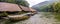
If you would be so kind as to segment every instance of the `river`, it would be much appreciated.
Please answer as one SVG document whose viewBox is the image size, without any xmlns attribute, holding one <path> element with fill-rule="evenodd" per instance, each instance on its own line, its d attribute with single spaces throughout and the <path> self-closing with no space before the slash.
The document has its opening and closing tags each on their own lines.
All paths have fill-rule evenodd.
<svg viewBox="0 0 60 24">
<path fill-rule="evenodd" d="M 49 12 L 38 12 L 38 13 L 33 16 L 32 16 L 28 19 L 26 20 L 13 23 L 8 23 L 11 24 L 55 24 L 56 23 L 54 17 L 53 13 Z M 4 24 L 5 20 L 4 21 L 3 23 L 0 21 L 1 24 Z"/>
</svg>

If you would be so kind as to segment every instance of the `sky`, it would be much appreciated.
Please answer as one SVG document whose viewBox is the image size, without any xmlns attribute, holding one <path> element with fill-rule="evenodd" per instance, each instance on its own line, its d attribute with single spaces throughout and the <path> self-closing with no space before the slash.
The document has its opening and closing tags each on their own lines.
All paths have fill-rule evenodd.
<svg viewBox="0 0 60 24">
<path fill-rule="evenodd" d="M 48 0 L 25 0 L 28 1 L 29 5 L 30 3 L 29 7 L 33 7 L 32 6 L 42 2 L 46 1 Z"/>
</svg>

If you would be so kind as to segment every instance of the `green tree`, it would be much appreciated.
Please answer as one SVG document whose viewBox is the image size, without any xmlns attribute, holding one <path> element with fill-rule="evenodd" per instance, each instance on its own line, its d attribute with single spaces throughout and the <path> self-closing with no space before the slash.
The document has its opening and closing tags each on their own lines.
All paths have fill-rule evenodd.
<svg viewBox="0 0 60 24">
<path fill-rule="evenodd" d="M 27 1 L 23 0 L 16 0 L 16 4 L 21 5 L 28 7 L 29 5 Z"/>
<path fill-rule="evenodd" d="M 58 2 L 53 4 L 53 8 L 55 12 L 60 13 L 60 3 Z"/>
<path fill-rule="evenodd" d="M 13 3 L 20 5 L 22 5 L 28 7 L 29 7 L 29 5 L 27 1 L 23 0 L 0 0 L 0 2 L 4 2 Z"/>
</svg>

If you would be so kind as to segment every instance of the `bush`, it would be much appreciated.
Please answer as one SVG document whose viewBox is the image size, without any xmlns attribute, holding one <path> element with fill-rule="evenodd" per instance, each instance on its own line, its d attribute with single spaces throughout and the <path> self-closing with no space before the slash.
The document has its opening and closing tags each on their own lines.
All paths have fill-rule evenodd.
<svg viewBox="0 0 60 24">
<path fill-rule="evenodd" d="M 6 13 L 0 13 L 0 17 L 7 17 L 8 14 Z"/>
</svg>

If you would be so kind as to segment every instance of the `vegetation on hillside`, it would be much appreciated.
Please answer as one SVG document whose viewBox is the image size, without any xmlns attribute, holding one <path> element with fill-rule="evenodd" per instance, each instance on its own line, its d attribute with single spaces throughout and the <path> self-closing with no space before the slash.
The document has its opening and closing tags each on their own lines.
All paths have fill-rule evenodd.
<svg viewBox="0 0 60 24">
<path fill-rule="evenodd" d="M 60 21 L 60 3 L 58 2 L 54 2 L 56 3 L 53 3 L 54 15 L 56 20 L 57 18 L 57 21 Z"/>
<path fill-rule="evenodd" d="M 0 0 L 0 2 L 4 2 L 13 3 L 25 6 L 29 7 L 29 5 L 27 1 L 23 0 Z"/>
<path fill-rule="evenodd" d="M 53 5 L 51 4 L 52 5 L 48 4 L 50 5 L 45 5 L 40 7 L 40 11 L 43 12 L 53 12 Z"/>
<path fill-rule="evenodd" d="M 60 2 L 54 2 L 53 4 L 49 5 L 42 6 L 39 8 L 43 8 L 39 10 L 42 10 L 40 11 L 47 12 L 54 12 L 51 14 L 54 14 L 55 19 L 58 21 L 60 21 Z"/>
<path fill-rule="evenodd" d="M 53 12 L 60 13 L 60 3 L 58 2 L 54 2 L 53 4 L 45 5 L 40 7 L 40 11 L 47 12 Z"/>
<path fill-rule="evenodd" d="M 60 3 L 58 2 L 56 3 L 54 3 L 53 6 L 54 12 L 60 13 Z"/>
</svg>

